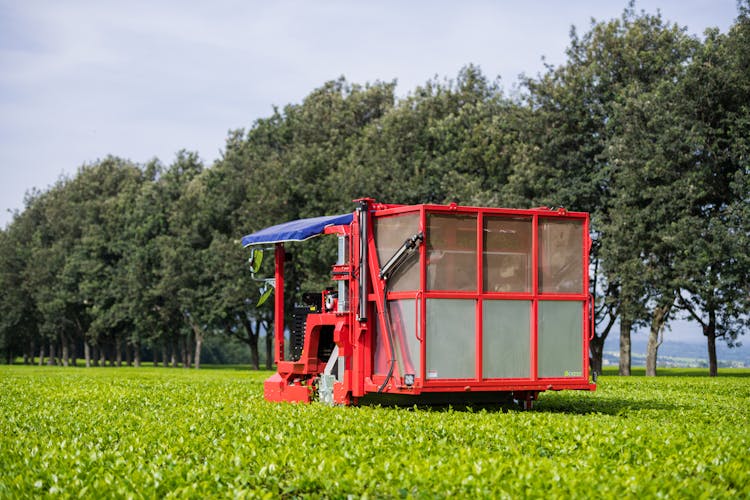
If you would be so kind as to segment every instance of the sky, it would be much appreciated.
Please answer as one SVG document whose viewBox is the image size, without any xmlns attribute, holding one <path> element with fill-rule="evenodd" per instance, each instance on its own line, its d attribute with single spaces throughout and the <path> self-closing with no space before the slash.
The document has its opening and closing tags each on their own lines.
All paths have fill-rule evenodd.
<svg viewBox="0 0 750 500">
<path fill-rule="evenodd" d="M 255 120 L 271 115 L 274 106 L 296 103 L 325 82 L 343 75 L 353 83 L 397 80 L 397 95 L 404 96 L 432 77 L 454 78 L 463 66 L 476 63 L 489 78 L 499 77 L 504 90 L 511 94 L 520 74 L 535 76 L 544 70 L 543 58 L 552 65 L 564 63 L 571 25 L 584 34 L 593 19 L 606 20 L 620 16 L 628 2 L 598 0 L 456 1 L 292 1 L 214 0 L 210 2 L 166 1 L 0 0 L 0 228 L 12 220 L 12 211 L 22 209 L 26 191 L 46 188 L 64 175 L 74 175 L 79 166 L 113 154 L 142 164 L 156 157 L 168 165 L 180 149 L 195 150 L 208 165 L 219 158 L 229 130 L 251 127 Z M 699 37 L 708 26 L 726 32 L 737 16 L 736 0 L 641 0 L 635 9 L 657 12 Z M 689 338 L 701 342 L 702 336 L 691 334 Z"/>
</svg>

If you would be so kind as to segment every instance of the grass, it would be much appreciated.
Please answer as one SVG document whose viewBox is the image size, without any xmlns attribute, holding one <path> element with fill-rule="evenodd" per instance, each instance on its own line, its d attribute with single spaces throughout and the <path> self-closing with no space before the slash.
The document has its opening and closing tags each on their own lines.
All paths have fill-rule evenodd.
<svg viewBox="0 0 750 500">
<path fill-rule="evenodd" d="M 717 380 L 683 370 L 662 370 L 659 378 L 601 376 L 596 393 L 564 392 L 542 394 L 534 411 L 428 409 L 424 410 L 372 407 L 350 408 L 268 403 L 262 398 L 262 381 L 270 373 L 229 370 L 74 368 L 0 366 L 0 497 L 15 498 L 46 496 L 101 498 L 208 497 L 348 497 L 536 497 L 676 497 L 733 498 L 750 496 L 750 387 L 745 370 L 727 371 Z"/>
</svg>

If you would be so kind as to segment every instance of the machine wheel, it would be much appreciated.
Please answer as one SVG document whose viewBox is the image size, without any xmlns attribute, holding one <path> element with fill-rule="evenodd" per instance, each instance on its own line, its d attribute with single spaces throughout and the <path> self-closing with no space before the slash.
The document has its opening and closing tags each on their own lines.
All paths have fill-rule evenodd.
<svg viewBox="0 0 750 500">
<path fill-rule="evenodd" d="M 537 393 L 533 392 L 521 392 L 523 393 L 514 394 L 514 401 L 518 406 L 519 410 L 524 411 L 528 411 L 532 410 L 534 405 L 534 401 L 537 397 Z"/>
</svg>

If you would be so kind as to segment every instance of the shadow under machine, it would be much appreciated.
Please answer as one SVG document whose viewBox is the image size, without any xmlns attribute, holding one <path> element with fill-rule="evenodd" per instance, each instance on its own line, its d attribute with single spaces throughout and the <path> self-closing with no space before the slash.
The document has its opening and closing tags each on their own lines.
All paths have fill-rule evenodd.
<svg viewBox="0 0 750 500">
<path fill-rule="evenodd" d="M 589 214 L 542 208 L 525 210 L 439 205 L 393 205 L 362 198 L 353 213 L 304 219 L 267 228 L 242 238 L 244 247 L 274 245 L 275 265 L 274 325 L 276 373 L 264 382 L 264 393 L 267 400 L 306 402 L 316 399 L 332 404 L 357 404 L 370 401 L 403 404 L 443 402 L 503 402 L 513 398 L 529 409 L 540 392 L 547 390 L 595 390 L 589 379 L 588 356 L 593 302 L 588 293 Z M 338 238 L 338 257 L 330 275 L 336 285 L 319 294 L 307 294 L 293 312 L 287 350 L 285 346 L 284 275 L 285 243 L 304 240 L 320 234 Z"/>
</svg>

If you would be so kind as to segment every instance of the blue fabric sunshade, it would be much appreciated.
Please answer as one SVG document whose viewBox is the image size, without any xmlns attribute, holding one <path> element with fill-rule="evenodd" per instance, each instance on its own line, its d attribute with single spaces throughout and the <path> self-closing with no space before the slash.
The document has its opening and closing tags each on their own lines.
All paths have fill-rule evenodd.
<svg viewBox="0 0 750 500">
<path fill-rule="evenodd" d="M 332 225 L 339 225 L 352 223 L 353 213 L 338 215 L 316 217 L 292 221 L 266 228 L 246 236 L 241 241 L 244 248 L 251 245 L 266 244 L 293 241 L 302 241 L 323 233 L 325 227 Z"/>
</svg>

